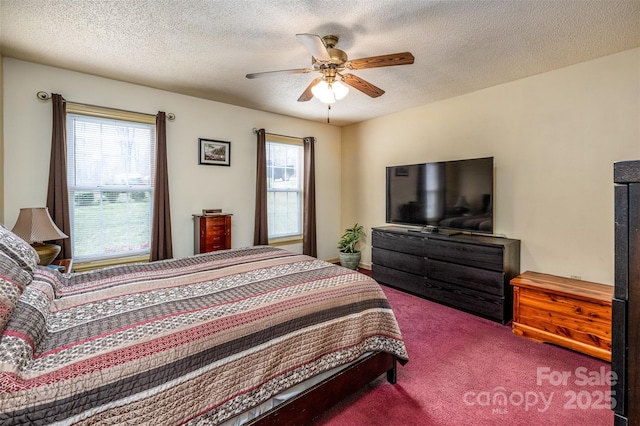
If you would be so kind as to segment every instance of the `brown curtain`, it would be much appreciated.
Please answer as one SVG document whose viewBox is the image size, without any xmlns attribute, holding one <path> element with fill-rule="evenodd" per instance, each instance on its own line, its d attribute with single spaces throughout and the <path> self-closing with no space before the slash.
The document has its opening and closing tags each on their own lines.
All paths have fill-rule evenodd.
<svg viewBox="0 0 640 426">
<path fill-rule="evenodd" d="M 67 151 L 66 128 L 66 104 L 64 98 L 58 94 L 52 94 L 53 115 L 52 136 L 47 200 L 46 204 L 53 220 L 58 227 L 66 234 L 71 237 L 70 214 L 67 175 Z M 60 259 L 72 259 L 72 253 L 71 238 L 67 238 L 55 242 L 61 246 L 61 251 L 57 258 Z"/>
<path fill-rule="evenodd" d="M 266 132 L 264 128 L 257 131 L 257 158 L 256 181 L 255 223 L 254 230 L 254 245 L 268 245 L 267 204 L 267 182 L 266 159 Z"/>
<path fill-rule="evenodd" d="M 159 112 L 156 117 L 157 152 L 156 157 L 156 169 L 154 187 L 154 199 L 152 225 L 151 245 L 150 252 L 150 261 L 154 261 L 172 258 L 172 243 L 169 190 L 168 177 L 166 135 L 166 121 L 165 112 Z"/>
<path fill-rule="evenodd" d="M 303 226 L 303 253 L 310 256 L 317 257 L 316 222 L 315 178 L 315 137 L 307 137 L 303 139 L 304 143 L 304 201 Z"/>
</svg>

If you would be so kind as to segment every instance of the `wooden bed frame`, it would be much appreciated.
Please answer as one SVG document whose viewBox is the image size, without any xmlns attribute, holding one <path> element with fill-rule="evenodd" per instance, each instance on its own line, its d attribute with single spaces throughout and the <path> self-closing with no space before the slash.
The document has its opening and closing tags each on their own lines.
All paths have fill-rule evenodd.
<svg viewBox="0 0 640 426">
<path fill-rule="evenodd" d="M 363 387 L 382 374 L 386 372 L 387 380 L 394 385 L 397 379 L 397 359 L 389 353 L 379 352 L 370 355 L 347 368 L 319 383 L 295 397 L 287 401 L 247 423 L 252 426 L 283 425 L 295 425 L 308 424 L 339 402 Z"/>
</svg>

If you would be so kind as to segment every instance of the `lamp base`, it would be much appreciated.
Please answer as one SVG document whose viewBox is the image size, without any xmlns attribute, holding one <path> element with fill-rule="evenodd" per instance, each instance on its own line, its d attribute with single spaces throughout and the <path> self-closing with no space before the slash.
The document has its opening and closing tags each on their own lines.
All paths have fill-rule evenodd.
<svg viewBox="0 0 640 426">
<path fill-rule="evenodd" d="M 58 245 L 53 244 L 33 243 L 32 245 L 38 255 L 40 260 L 38 265 L 45 266 L 49 265 L 58 255 L 62 248 Z"/>
</svg>

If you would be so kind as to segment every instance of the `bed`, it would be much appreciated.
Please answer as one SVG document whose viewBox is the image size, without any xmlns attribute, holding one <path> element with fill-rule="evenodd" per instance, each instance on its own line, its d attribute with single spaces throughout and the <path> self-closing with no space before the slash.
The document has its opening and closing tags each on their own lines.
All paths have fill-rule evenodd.
<svg viewBox="0 0 640 426">
<path fill-rule="evenodd" d="M 241 424 L 299 424 L 320 413 L 348 393 L 385 372 L 393 383 L 396 361 L 403 363 L 409 359 L 395 317 L 379 285 L 368 276 L 317 259 L 266 246 L 249 247 L 145 264 L 119 266 L 78 274 L 62 274 L 56 270 L 37 266 L 37 256 L 31 247 L 0 225 L 0 424 Z M 301 388 L 286 402 L 272 409 L 274 400 L 294 388 Z"/>
</svg>

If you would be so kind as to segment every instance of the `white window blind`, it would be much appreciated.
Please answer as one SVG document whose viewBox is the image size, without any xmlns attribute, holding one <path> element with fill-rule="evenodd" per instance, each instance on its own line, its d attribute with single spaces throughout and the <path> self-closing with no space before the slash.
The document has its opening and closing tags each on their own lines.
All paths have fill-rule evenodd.
<svg viewBox="0 0 640 426">
<path fill-rule="evenodd" d="M 303 146 L 301 141 L 295 143 L 276 141 L 271 136 L 267 135 L 266 153 L 267 169 L 267 218 L 269 239 L 290 239 L 301 238 L 302 234 L 303 208 Z"/>
<path fill-rule="evenodd" d="M 150 249 L 156 149 L 155 124 L 111 118 L 108 109 L 95 113 L 95 106 L 87 114 L 67 113 L 67 151 L 68 185 L 71 215 L 72 239 L 74 259 L 80 262 L 148 254 Z"/>
</svg>

